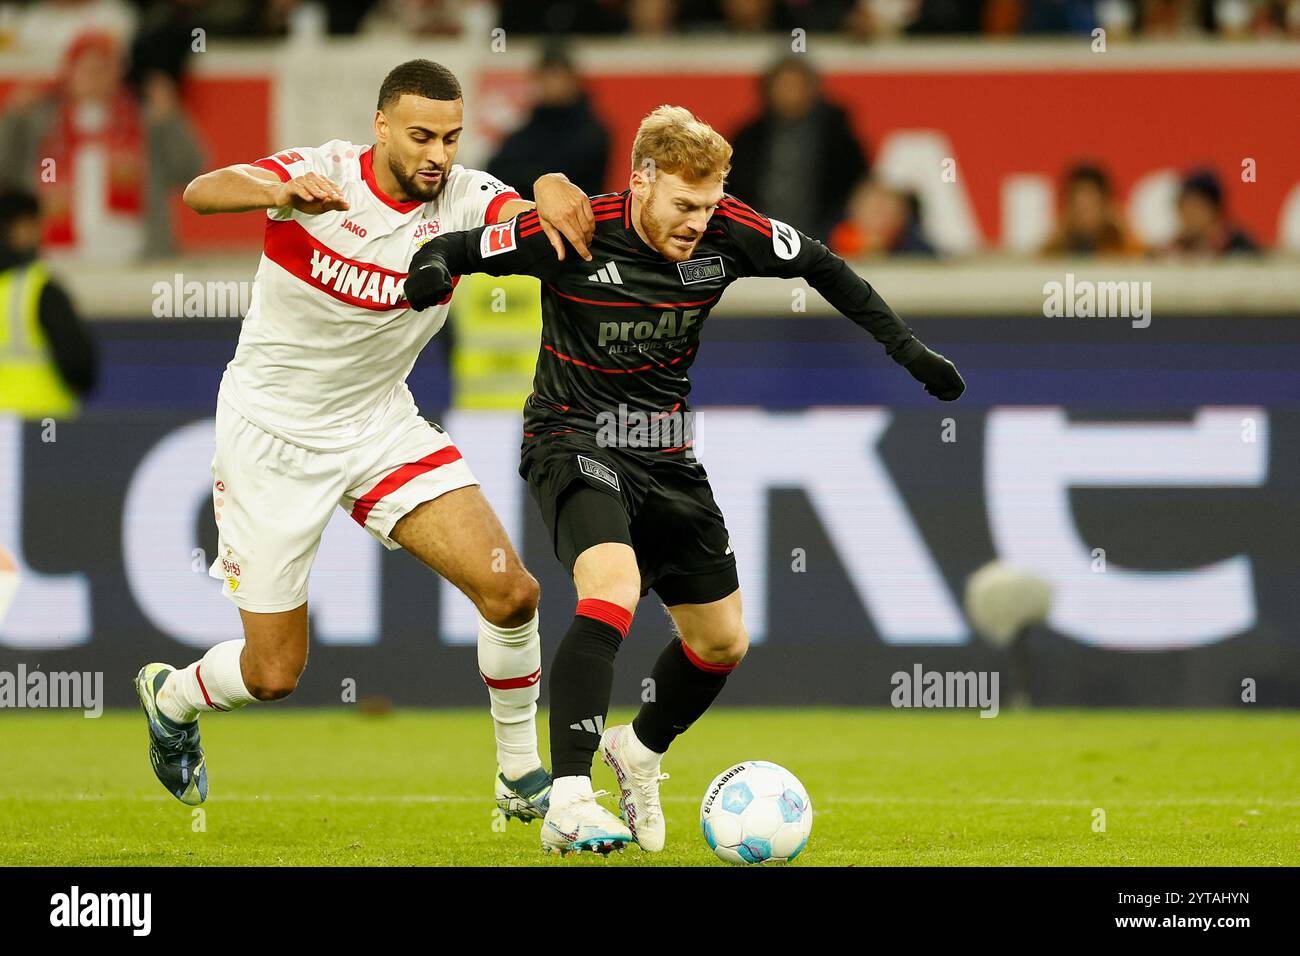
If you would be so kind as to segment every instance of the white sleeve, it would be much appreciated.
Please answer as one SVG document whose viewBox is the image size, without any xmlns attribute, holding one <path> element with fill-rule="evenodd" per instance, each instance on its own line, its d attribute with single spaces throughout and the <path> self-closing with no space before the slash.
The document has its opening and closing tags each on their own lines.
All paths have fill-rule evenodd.
<svg viewBox="0 0 1300 956">
<path fill-rule="evenodd" d="M 459 231 L 473 229 L 483 225 L 495 223 L 501 206 L 510 201 L 520 199 L 519 194 L 511 187 L 482 171 L 453 166 L 453 172 L 448 181 L 446 202 L 454 217 L 454 230 Z"/>
<path fill-rule="evenodd" d="M 256 161 L 252 165 L 275 172 L 283 183 L 313 171 L 338 183 L 339 163 L 329 161 L 330 157 L 339 155 L 344 150 L 357 148 L 352 144 L 336 140 L 317 147 L 294 147 L 284 149 Z M 287 219 L 292 217 L 294 209 L 287 207 L 283 209 L 267 209 L 267 216 L 273 219 Z"/>
</svg>

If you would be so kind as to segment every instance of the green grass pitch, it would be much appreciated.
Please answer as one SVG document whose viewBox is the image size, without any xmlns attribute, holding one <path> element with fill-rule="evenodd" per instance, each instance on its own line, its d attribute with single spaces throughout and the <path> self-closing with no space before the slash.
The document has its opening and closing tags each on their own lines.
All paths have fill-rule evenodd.
<svg viewBox="0 0 1300 956">
<path fill-rule="evenodd" d="M 570 866 L 718 865 L 698 828 L 699 802 L 711 777 L 742 758 L 772 759 L 797 773 L 812 797 L 816 819 L 808 847 L 793 865 L 1300 865 L 1300 719 L 1284 713 L 1007 711 L 991 720 L 973 713 L 860 710 L 717 709 L 679 740 L 664 764 L 668 841 L 665 852 L 546 858 L 539 849 L 539 826 L 494 820 L 491 796 L 492 740 L 487 711 L 397 711 L 382 715 L 268 707 L 202 719 L 212 789 L 201 819 L 162 791 L 148 767 L 145 723 L 138 712 L 112 711 L 95 720 L 64 713 L 0 713 L 0 865 L 537 865 Z M 598 762 L 595 786 L 613 788 L 612 774 Z M 1104 833 L 1094 828 L 1096 810 L 1104 811 Z"/>
</svg>

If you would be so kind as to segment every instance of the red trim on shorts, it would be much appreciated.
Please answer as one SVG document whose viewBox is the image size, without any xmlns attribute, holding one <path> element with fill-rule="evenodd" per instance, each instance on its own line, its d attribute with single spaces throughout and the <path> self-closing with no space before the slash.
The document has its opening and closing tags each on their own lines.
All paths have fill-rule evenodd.
<svg viewBox="0 0 1300 956">
<path fill-rule="evenodd" d="M 576 616 L 586 617 L 603 622 L 615 628 L 622 638 L 626 638 L 633 616 L 631 612 L 617 604 L 599 599 L 583 599 L 578 602 L 575 611 Z"/>
<path fill-rule="evenodd" d="M 541 667 L 531 674 L 520 677 L 500 679 L 496 678 L 491 678 L 479 671 L 485 684 L 492 688 L 504 690 L 530 687 L 536 684 L 540 678 Z"/>
<path fill-rule="evenodd" d="M 695 654 L 684 640 L 678 640 L 687 659 L 697 668 L 708 673 L 719 674 L 728 674 L 736 668 L 738 662 L 727 664 L 704 661 Z"/>
<path fill-rule="evenodd" d="M 360 524 L 364 526 L 369 515 L 379 501 L 414 479 L 441 466 L 461 459 L 462 455 L 454 445 L 450 445 L 427 456 L 419 461 L 401 466 L 382 479 L 364 496 L 356 501 L 351 512 L 351 517 Z"/>
<path fill-rule="evenodd" d="M 228 709 L 215 704 L 211 699 L 207 691 L 201 676 L 201 666 L 196 666 L 196 677 L 205 701 L 210 708 L 219 711 L 226 712 Z"/>
</svg>

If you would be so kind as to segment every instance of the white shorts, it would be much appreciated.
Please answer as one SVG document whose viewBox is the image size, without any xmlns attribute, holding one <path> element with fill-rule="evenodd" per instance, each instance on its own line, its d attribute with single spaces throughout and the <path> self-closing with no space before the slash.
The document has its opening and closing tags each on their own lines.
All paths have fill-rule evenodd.
<svg viewBox="0 0 1300 956">
<path fill-rule="evenodd" d="M 216 417 L 216 453 L 212 463 L 214 511 L 219 534 L 218 555 L 208 574 L 224 581 L 223 593 L 242 610 L 270 613 L 295 609 L 307 600 L 309 574 L 324 531 L 337 505 L 391 550 L 401 547 L 388 536 L 399 519 L 419 505 L 456 489 L 479 484 L 450 438 L 441 428 L 426 421 L 409 405 L 394 410 L 377 430 L 382 439 L 339 452 L 313 451 L 278 438 L 245 418 L 224 400 L 219 400 Z"/>
</svg>

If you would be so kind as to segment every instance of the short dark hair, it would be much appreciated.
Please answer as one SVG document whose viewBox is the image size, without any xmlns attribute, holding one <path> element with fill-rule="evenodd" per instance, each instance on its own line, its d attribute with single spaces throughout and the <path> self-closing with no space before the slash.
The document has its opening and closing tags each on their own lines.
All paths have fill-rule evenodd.
<svg viewBox="0 0 1300 956">
<path fill-rule="evenodd" d="M 1081 162 L 1073 165 L 1067 172 L 1065 179 L 1065 186 L 1067 190 L 1077 185 L 1084 184 L 1092 185 L 1109 198 L 1111 191 L 1110 179 L 1105 171 L 1099 164 L 1092 162 Z"/>
<path fill-rule="evenodd" d="M 1223 189 L 1218 177 L 1213 171 L 1207 168 L 1193 170 L 1185 174 L 1180 186 L 1180 197 L 1199 195 L 1218 210 L 1222 210 L 1224 204 Z"/>
<path fill-rule="evenodd" d="M 407 93 L 430 99 L 451 101 L 462 98 L 461 86 L 453 73 L 444 66 L 426 59 L 415 59 L 400 64 L 389 72 L 380 87 L 377 108 L 382 110 L 399 100 L 401 96 Z"/>
</svg>

